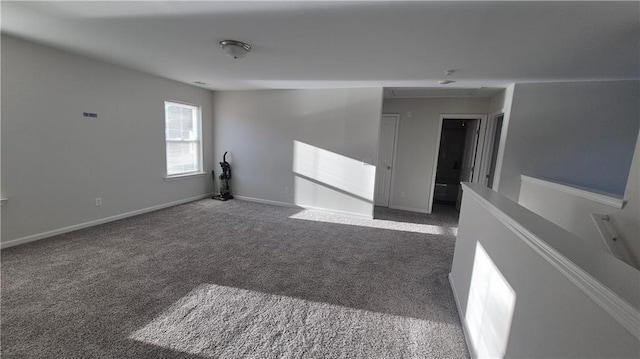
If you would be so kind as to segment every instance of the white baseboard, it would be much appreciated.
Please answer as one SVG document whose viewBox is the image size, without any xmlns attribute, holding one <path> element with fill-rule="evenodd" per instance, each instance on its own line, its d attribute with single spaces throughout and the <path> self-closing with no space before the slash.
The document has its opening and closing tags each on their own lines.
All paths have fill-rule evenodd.
<svg viewBox="0 0 640 359">
<path fill-rule="evenodd" d="M 0 248 L 4 249 L 10 247 L 39 240 L 57 235 L 66 233 L 81 229 L 122 219 L 174 206 L 202 199 L 211 197 L 211 194 L 204 194 L 197 196 L 188 198 L 159 205 L 120 214 L 108 217 L 90 221 L 57 229 L 15 239 L 0 243 Z"/>
<path fill-rule="evenodd" d="M 308 206 L 302 205 L 298 205 L 298 207 L 301 207 L 305 209 L 315 210 L 330 213 L 342 215 L 344 215 L 356 217 L 367 219 L 373 219 L 373 215 L 368 215 L 360 213 L 352 212 L 337 210 L 330 209 L 318 207 Z"/>
<path fill-rule="evenodd" d="M 466 320 L 463 314 L 462 310 L 456 290 L 452 278 L 451 273 L 449 273 L 448 278 L 453 294 L 456 306 L 460 321 L 462 325 L 463 332 L 469 353 L 472 359 L 478 358 L 475 350 L 470 341 L 469 331 Z"/>
<path fill-rule="evenodd" d="M 425 209 L 422 209 L 407 207 L 393 205 L 389 205 L 389 208 L 394 209 L 407 211 L 427 214 L 432 213 L 427 210 Z"/>
<path fill-rule="evenodd" d="M 234 199 L 251 202 L 266 204 L 288 207 L 300 208 L 301 207 L 291 203 L 275 201 L 256 198 L 250 197 L 245 196 L 233 195 Z"/>
<path fill-rule="evenodd" d="M 329 209 L 325 208 L 302 205 L 298 205 L 290 203 L 262 199 L 244 196 L 240 196 L 234 195 L 234 199 L 237 199 L 245 201 L 266 204 L 288 207 L 295 208 L 315 210 L 330 213 L 358 217 L 367 219 L 371 219 L 374 217 L 371 215 L 367 215 L 359 213 L 344 211 Z"/>
</svg>

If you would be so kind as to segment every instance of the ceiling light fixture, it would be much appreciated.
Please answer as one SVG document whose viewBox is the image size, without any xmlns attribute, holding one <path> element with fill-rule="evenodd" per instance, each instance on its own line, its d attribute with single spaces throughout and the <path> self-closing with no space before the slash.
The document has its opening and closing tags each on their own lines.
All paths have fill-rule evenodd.
<svg viewBox="0 0 640 359">
<path fill-rule="evenodd" d="M 242 58 L 251 50 L 251 46 L 243 42 L 238 41 L 234 40 L 224 40 L 219 42 L 220 46 L 227 54 L 235 59 Z"/>
</svg>

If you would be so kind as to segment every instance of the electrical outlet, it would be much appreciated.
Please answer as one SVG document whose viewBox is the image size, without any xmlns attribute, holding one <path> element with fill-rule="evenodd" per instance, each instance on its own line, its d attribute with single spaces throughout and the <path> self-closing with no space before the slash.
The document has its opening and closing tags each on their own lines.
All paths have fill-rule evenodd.
<svg viewBox="0 0 640 359">
<path fill-rule="evenodd" d="M 289 187 L 285 187 L 284 189 L 284 193 L 287 194 L 291 193 L 290 192 L 290 188 Z"/>
<path fill-rule="evenodd" d="M 401 198 L 405 198 L 405 192 L 400 192 L 400 196 Z"/>
<path fill-rule="evenodd" d="M 102 199 L 103 198 L 99 197 L 95 199 L 95 203 L 96 207 L 98 207 L 102 206 Z"/>
</svg>

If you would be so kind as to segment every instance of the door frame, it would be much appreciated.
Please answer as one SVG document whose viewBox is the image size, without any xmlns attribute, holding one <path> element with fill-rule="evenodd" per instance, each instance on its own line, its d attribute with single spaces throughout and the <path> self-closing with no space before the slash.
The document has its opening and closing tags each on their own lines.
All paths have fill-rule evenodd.
<svg viewBox="0 0 640 359">
<path fill-rule="evenodd" d="M 399 133 L 400 121 L 401 117 L 399 113 L 382 113 L 380 117 L 379 131 L 377 151 L 376 166 L 376 172 L 380 156 L 380 140 L 382 133 L 382 118 L 385 116 L 394 117 L 396 121 L 395 125 L 394 138 L 393 152 L 392 157 L 391 172 L 391 176 L 388 187 L 388 199 L 387 208 L 391 208 L 393 201 L 393 192 L 395 176 L 395 167 L 397 156 L 397 150 Z M 374 193 L 378 184 L 376 180 L 374 188 Z M 375 192 L 374 194 L 373 203 L 375 207 Z"/>
<path fill-rule="evenodd" d="M 435 189 L 435 185 L 438 162 L 442 131 L 443 121 L 447 119 L 474 120 L 480 120 L 478 141 L 476 149 L 474 168 L 471 182 L 478 182 L 479 174 L 481 172 L 483 161 L 482 162 L 485 145 L 485 136 L 488 116 L 485 114 L 440 114 L 439 119 L 434 152 L 435 153 L 433 163 L 428 206 L 428 213 L 432 213 Z M 475 169 L 476 168 L 480 169 L 477 172 Z"/>
<path fill-rule="evenodd" d="M 501 111 L 490 114 L 488 117 L 485 136 L 485 148 L 482 154 L 482 164 L 479 182 L 483 184 L 488 187 L 488 180 L 487 175 L 489 174 L 491 163 L 491 159 L 496 132 L 497 118 L 501 116 L 503 117 L 503 128 L 504 126 L 504 111 Z M 500 147 L 500 143 L 498 143 L 498 155 L 496 158 L 496 166 L 497 164 L 499 155 Z M 498 187 L 495 184 L 495 171 L 494 173 L 494 187 Z M 496 173 L 497 171 L 497 165 L 496 167 Z"/>
</svg>

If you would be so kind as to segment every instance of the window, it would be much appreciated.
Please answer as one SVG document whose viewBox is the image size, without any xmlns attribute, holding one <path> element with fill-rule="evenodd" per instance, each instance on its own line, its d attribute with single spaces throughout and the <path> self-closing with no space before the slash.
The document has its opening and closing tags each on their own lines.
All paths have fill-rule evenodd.
<svg viewBox="0 0 640 359">
<path fill-rule="evenodd" d="M 165 123 L 166 157 L 167 177 L 198 173 L 202 172 L 201 111 L 200 107 L 187 104 L 165 101 Z"/>
</svg>

